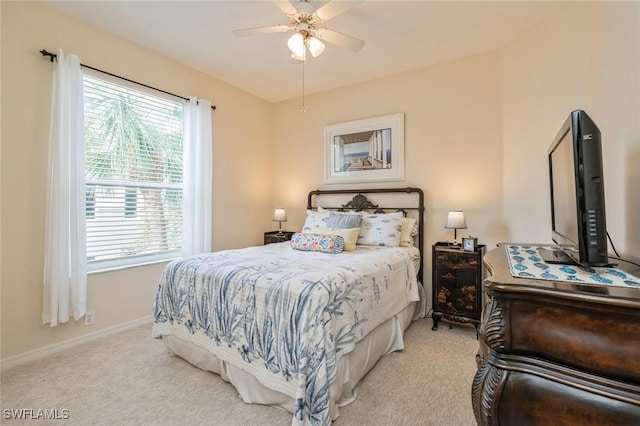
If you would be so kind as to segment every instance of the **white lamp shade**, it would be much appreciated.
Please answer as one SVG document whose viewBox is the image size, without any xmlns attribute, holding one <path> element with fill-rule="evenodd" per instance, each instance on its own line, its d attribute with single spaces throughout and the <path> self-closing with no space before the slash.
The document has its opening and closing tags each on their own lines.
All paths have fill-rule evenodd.
<svg viewBox="0 0 640 426">
<path fill-rule="evenodd" d="M 311 36 L 312 37 L 309 37 L 307 42 L 308 44 L 309 50 L 314 58 L 318 56 L 324 51 L 325 47 L 325 46 L 320 40 L 315 37 Z"/>
<path fill-rule="evenodd" d="M 304 57 L 305 46 L 304 37 L 300 32 L 297 32 L 289 38 L 287 43 L 288 47 L 292 53 L 298 57 Z"/>
<path fill-rule="evenodd" d="M 463 211 L 459 210 L 452 210 L 448 212 L 447 220 L 445 226 L 446 229 L 467 229 L 467 225 L 465 220 Z"/>
<path fill-rule="evenodd" d="M 286 214 L 286 210 L 283 208 L 276 208 L 274 212 L 273 219 L 271 220 L 281 222 L 287 221 Z"/>
</svg>

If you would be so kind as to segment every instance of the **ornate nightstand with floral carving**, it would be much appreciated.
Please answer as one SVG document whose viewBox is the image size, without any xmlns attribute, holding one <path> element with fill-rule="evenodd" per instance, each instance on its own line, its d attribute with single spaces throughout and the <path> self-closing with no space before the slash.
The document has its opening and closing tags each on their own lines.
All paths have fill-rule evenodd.
<svg viewBox="0 0 640 426">
<path fill-rule="evenodd" d="M 443 318 L 448 320 L 466 323 L 473 323 L 477 329 L 480 323 L 482 306 L 482 290 L 483 268 L 482 260 L 485 250 L 485 245 L 477 245 L 476 250 L 472 252 L 450 247 L 448 243 L 440 242 L 433 245 L 432 284 L 433 330 L 438 330 L 438 321 Z"/>
</svg>

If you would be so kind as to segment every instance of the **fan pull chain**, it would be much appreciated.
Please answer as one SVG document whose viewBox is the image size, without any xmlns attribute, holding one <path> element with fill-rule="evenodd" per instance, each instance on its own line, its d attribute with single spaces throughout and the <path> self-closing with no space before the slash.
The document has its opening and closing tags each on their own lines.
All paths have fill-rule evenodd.
<svg viewBox="0 0 640 426">
<path fill-rule="evenodd" d="M 305 106 L 305 72 L 306 52 L 306 47 L 303 53 L 302 68 L 302 103 L 301 112 L 303 115 L 306 111 Z"/>
</svg>

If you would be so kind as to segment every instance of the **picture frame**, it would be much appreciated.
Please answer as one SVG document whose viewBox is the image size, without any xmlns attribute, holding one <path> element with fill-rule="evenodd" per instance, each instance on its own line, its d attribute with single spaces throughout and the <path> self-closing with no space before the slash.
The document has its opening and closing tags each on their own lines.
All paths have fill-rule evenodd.
<svg viewBox="0 0 640 426">
<path fill-rule="evenodd" d="M 356 183 L 391 181 L 404 181 L 404 113 L 397 113 L 383 116 L 329 125 L 324 128 L 325 150 L 325 184 Z"/>
<path fill-rule="evenodd" d="M 477 250 L 478 240 L 476 237 L 472 237 L 471 236 L 467 237 L 463 237 L 462 240 L 462 247 L 463 251 L 474 252 Z"/>
</svg>

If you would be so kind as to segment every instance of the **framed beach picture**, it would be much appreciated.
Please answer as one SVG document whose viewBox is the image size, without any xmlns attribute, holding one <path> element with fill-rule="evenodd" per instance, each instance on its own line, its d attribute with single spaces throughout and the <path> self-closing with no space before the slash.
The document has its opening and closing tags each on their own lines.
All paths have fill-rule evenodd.
<svg viewBox="0 0 640 426">
<path fill-rule="evenodd" d="M 387 181 L 404 181 L 404 113 L 395 114 L 329 125 L 324 128 L 325 148 L 325 184 L 374 182 Z"/>
</svg>

